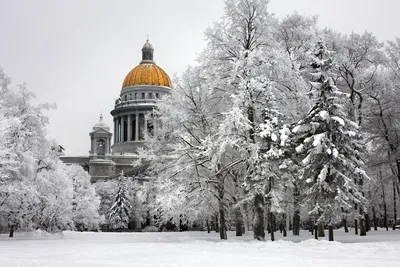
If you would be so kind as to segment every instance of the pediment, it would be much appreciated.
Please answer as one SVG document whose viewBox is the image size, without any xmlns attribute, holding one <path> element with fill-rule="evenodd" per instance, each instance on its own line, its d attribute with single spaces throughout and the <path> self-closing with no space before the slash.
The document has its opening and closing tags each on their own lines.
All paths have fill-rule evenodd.
<svg viewBox="0 0 400 267">
<path fill-rule="evenodd" d="M 94 130 L 90 133 L 93 134 L 110 134 L 112 133 L 102 128 L 98 128 Z"/>
</svg>

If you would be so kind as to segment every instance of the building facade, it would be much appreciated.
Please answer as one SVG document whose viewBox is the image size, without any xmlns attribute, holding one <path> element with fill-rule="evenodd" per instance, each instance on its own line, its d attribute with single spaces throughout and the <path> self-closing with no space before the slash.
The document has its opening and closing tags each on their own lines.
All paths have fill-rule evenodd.
<svg viewBox="0 0 400 267">
<path fill-rule="evenodd" d="M 103 120 L 103 116 L 100 114 L 100 120 L 94 125 L 93 130 L 89 133 L 91 144 L 88 157 L 60 157 L 66 163 L 73 163 L 80 164 L 91 176 L 93 182 L 108 179 L 118 175 L 122 172 L 127 173 L 133 172 L 132 161 L 136 159 L 136 150 L 144 144 L 147 134 L 151 134 L 157 130 L 157 121 L 153 119 L 152 112 L 158 100 L 165 94 L 169 94 L 172 87 L 171 80 L 165 71 L 157 65 L 153 59 L 154 50 L 148 39 L 142 49 L 142 59 L 139 64 L 130 71 L 125 77 L 120 94 L 111 113 L 113 117 L 113 133 L 110 128 Z"/>
</svg>

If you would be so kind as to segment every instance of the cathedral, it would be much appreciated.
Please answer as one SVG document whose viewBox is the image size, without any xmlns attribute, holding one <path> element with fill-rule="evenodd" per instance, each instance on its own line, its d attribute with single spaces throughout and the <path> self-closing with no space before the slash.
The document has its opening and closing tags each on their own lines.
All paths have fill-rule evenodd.
<svg viewBox="0 0 400 267">
<path fill-rule="evenodd" d="M 93 126 L 93 130 L 89 134 L 91 143 L 90 148 L 89 155 L 82 157 L 71 157 L 61 156 L 62 161 L 68 164 L 76 163 L 82 166 L 91 176 L 92 182 L 112 178 L 121 174 L 121 173 L 133 175 L 137 172 L 140 172 L 140 168 L 132 168 L 132 162 L 136 156 L 135 152 L 145 141 L 146 132 L 150 134 L 157 129 L 157 122 L 151 118 L 151 113 L 159 98 L 166 94 L 170 94 L 172 87 L 171 80 L 165 71 L 157 65 L 153 59 L 154 49 L 147 39 L 142 49 L 142 59 L 139 64 L 130 71 L 125 77 L 120 94 L 111 113 L 113 117 L 113 133 L 100 114 L 100 120 Z"/>
</svg>

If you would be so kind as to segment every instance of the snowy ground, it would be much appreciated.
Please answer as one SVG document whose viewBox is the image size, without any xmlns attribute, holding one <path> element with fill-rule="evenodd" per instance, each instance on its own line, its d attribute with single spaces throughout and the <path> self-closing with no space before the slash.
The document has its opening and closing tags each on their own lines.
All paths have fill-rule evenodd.
<svg viewBox="0 0 400 267">
<path fill-rule="evenodd" d="M 268 241 L 264 242 L 253 241 L 250 233 L 242 237 L 235 237 L 233 232 L 229 232 L 227 241 L 220 242 L 217 233 L 195 232 L 171 233 L 88 233 L 64 232 L 62 236 L 51 236 L 40 233 L 16 233 L 16 238 L 10 239 L 5 235 L 0 235 L 0 267 L 17 266 L 57 266 L 61 267 L 74 266 L 78 267 L 127 266 L 159 267 L 188 266 L 192 267 L 203 266 L 233 267 L 238 266 L 372 266 L 400 266 L 400 231 L 386 231 L 382 229 L 376 232 L 372 231 L 365 237 L 356 236 L 352 233 L 345 234 L 342 230 L 335 231 L 336 242 L 318 241 L 311 239 L 305 240 L 312 237 L 308 232 L 302 231 L 300 237 L 293 237 L 290 232 L 288 238 L 283 238 L 281 234 L 276 234 L 276 239 L 286 239 L 273 242 Z"/>
</svg>

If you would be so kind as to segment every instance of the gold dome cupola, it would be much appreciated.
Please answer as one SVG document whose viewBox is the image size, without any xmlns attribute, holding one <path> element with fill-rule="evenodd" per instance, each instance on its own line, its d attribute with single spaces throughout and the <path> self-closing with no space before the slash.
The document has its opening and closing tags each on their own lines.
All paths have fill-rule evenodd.
<svg viewBox="0 0 400 267">
<path fill-rule="evenodd" d="M 124 80 L 122 88 L 139 85 L 146 85 L 163 86 L 167 87 L 172 88 L 171 80 L 168 75 L 163 69 L 156 65 L 155 61 L 153 60 L 154 50 L 153 46 L 147 40 L 142 49 L 142 60 L 139 65 L 132 69 L 126 76 Z"/>
</svg>

